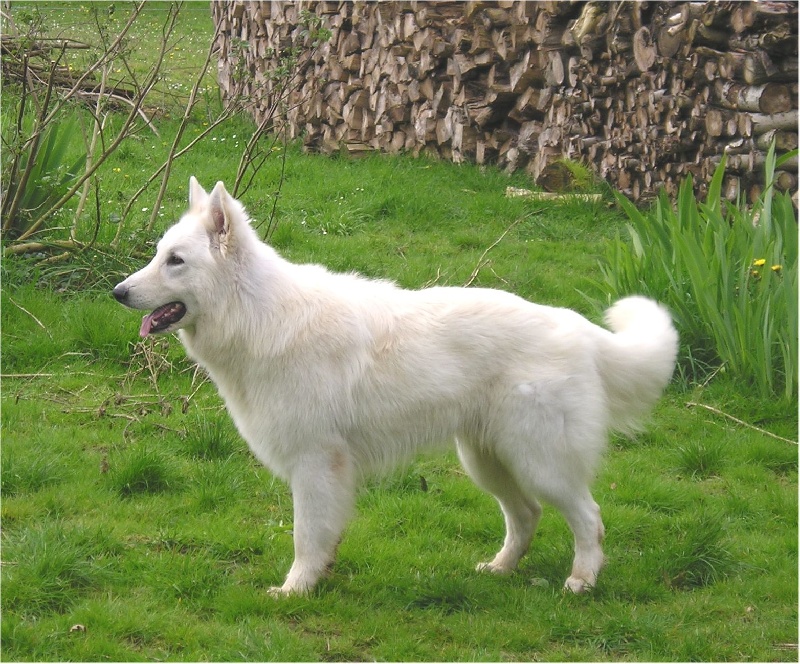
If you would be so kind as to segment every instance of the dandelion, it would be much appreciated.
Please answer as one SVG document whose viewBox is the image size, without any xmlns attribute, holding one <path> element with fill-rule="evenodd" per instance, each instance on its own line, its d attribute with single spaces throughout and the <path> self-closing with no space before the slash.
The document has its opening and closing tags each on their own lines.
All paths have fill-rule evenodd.
<svg viewBox="0 0 800 664">
<path fill-rule="evenodd" d="M 780 273 L 782 269 L 782 265 L 776 264 L 778 265 L 773 265 L 771 268 L 772 271 L 776 273 Z"/>
<path fill-rule="evenodd" d="M 766 263 L 766 259 L 760 258 L 762 259 L 757 259 L 753 261 L 753 266 L 756 267 L 761 267 L 765 265 Z"/>
</svg>

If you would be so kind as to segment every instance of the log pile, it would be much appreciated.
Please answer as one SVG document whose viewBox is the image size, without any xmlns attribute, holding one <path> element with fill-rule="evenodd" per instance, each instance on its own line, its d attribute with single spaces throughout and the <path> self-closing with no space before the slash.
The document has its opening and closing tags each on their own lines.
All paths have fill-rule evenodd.
<svg viewBox="0 0 800 664">
<path fill-rule="evenodd" d="M 584 162 L 615 187 L 636 200 L 653 196 L 662 186 L 672 193 L 687 174 L 694 174 L 697 189 L 702 190 L 724 154 L 728 154 L 724 190 L 726 197 L 755 196 L 763 185 L 761 169 L 768 145 L 775 140 L 780 154 L 798 146 L 798 8 L 796 2 L 578 2 L 574 1 L 416 2 L 269 2 L 237 0 L 211 3 L 219 34 L 219 81 L 224 95 L 245 94 L 257 122 L 276 104 L 278 56 L 294 46 L 303 48 L 285 104 L 289 133 L 302 138 L 309 149 L 358 153 L 374 150 L 430 153 L 458 162 L 494 163 L 510 171 L 526 169 L 535 180 L 549 164 L 563 157 Z M 314 49 L 307 22 L 310 15 L 331 31 L 331 39 Z M 797 159 L 784 163 L 777 186 L 797 191 Z"/>
<path fill-rule="evenodd" d="M 11 35 L 0 35 L 0 71 L 4 82 L 28 83 L 32 80 L 39 81 L 46 81 L 46 86 L 69 90 L 76 96 L 97 97 L 101 84 L 97 75 L 82 76 L 83 72 L 74 71 L 64 60 L 64 53 L 79 50 L 89 50 L 91 46 L 82 42 L 69 39 L 48 39 L 42 38 L 37 40 Z M 108 82 L 102 86 L 107 97 L 114 99 L 132 100 L 136 98 L 137 92 L 134 86 L 119 82 L 112 84 Z"/>
</svg>

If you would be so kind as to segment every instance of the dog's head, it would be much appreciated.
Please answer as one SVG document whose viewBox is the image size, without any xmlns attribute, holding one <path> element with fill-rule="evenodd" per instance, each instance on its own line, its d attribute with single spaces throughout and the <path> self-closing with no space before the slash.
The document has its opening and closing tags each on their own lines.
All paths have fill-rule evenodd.
<svg viewBox="0 0 800 664">
<path fill-rule="evenodd" d="M 238 233 L 251 231 L 241 204 L 229 195 L 222 182 L 218 182 L 209 195 L 192 176 L 189 191 L 189 209 L 179 222 L 168 230 L 158 244 L 156 254 L 149 264 L 120 283 L 113 290 L 114 297 L 121 303 L 134 309 L 152 311 L 141 320 L 140 337 L 192 328 L 214 302 L 209 300 L 212 292 L 219 302 L 233 281 L 231 271 L 234 267 Z"/>
</svg>

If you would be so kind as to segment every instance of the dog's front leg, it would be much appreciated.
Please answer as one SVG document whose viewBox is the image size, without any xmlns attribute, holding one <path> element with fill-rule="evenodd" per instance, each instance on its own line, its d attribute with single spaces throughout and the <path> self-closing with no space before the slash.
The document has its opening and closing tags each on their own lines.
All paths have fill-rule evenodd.
<svg viewBox="0 0 800 664">
<path fill-rule="evenodd" d="M 290 479 L 294 508 L 294 540 L 295 558 L 283 586 L 270 589 L 273 595 L 301 594 L 310 591 L 333 563 L 336 550 L 344 528 L 352 512 L 355 494 L 353 463 L 344 445 L 326 449 L 313 457 L 306 457 L 298 464 Z"/>
</svg>

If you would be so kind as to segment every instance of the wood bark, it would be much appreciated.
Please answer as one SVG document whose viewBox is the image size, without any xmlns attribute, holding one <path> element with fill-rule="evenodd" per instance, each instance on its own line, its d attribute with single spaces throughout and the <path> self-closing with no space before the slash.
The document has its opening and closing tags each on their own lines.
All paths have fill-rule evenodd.
<svg viewBox="0 0 800 664">
<path fill-rule="evenodd" d="M 213 19 L 221 25 L 219 79 L 223 94 L 247 94 L 257 122 L 275 101 L 274 73 L 280 53 L 293 46 L 302 49 L 285 120 L 291 137 L 302 137 L 308 149 L 358 154 L 372 150 L 434 154 L 458 162 L 494 163 L 509 171 L 525 169 L 535 180 L 550 164 L 565 157 L 583 162 L 633 199 L 652 198 L 662 186 L 672 193 L 689 173 L 701 192 L 724 153 L 729 154 L 725 192 L 731 196 L 763 187 L 758 170 L 773 139 L 780 154 L 797 147 L 797 38 L 798 8 L 795 2 L 533 2 L 511 1 L 435 2 L 264 2 L 231 0 L 212 3 Z M 316 16 L 333 33 L 330 41 L 314 51 L 299 9 Z M 783 166 L 779 187 L 796 191 L 798 177 L 790 159 Z M 237 48 L 243 39 L 252 47 Z"/>
</svg>

